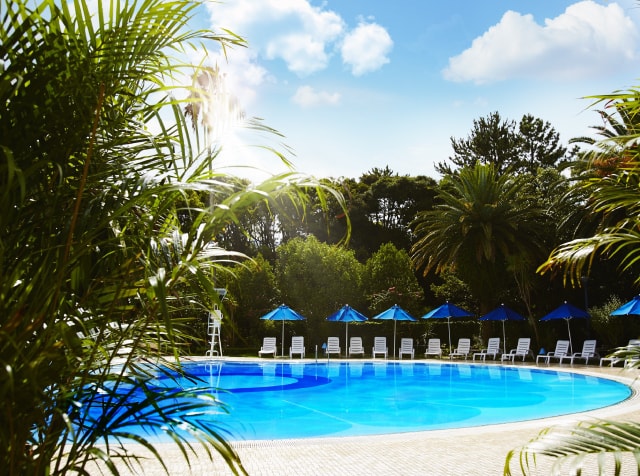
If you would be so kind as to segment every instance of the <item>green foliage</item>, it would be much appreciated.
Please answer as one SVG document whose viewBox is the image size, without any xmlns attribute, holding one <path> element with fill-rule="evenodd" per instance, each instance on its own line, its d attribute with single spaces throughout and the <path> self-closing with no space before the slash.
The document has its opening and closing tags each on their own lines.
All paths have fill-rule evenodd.
<svg viewBox="0 0 640 476">
<path fill-rule="evenodd" d="M 225 321 L 225 327 L 231 327 L 234 336 L 241 340 L 243 344 L 251 344 L 255 345 L 261 341 L 263 325 L 272 325 L 271 321 L 259 321 L 260 317 L 279 305 L 281 300 L 279 294 L 272 265 L 259 254 L 256 258 L 235 266 L 225 285 L 229 293 L 225 316 L 229 316 L 230 322 Z"/>
<path fill-rule="evenodd" d="M 378 314 L 396 303 L 411 313 L 416 314 L 422 312 L 423 293 L 414 274 L 412 262 L 406 250 L 398 250 L 391 242 L 383 245 L 367 261 L 364 268 L 364 288 L 369 300 L 369 308 L 372 314 Z"/>
<path fill-rule="evenodd" d="M 535 464 L 544 456 L 556 459 L 549 473 L 553 475 L 570 474 L 580 474 L 596 465 L 599 474 L 609 474 L 617 476 L 631 473 L 626 470 L 637 472 L 640 467 L 638 460 L 638 442 L 640 438 L 640 424 L 632 422 L 598 421 L 596 422 L 584 422 L 572 427 L 560 427 L 551 431 L 545 430 L 534 440 L 525 445 L 519 452 L 511 451 L 508 455 L 505 466 L 504 475 L 512 475 L 512 461 L 518 454 L 519 460 L 520 474 L 536 474 Z M 631 454 L 636 463 L 629 466 L 623 465 L 625 453 Z"/>
<path fill-rule="evenodd" d="M 357 261 L 353 252 L 343 247 L 320 243 L 315 237 L 311 236 L 305 239 L 296 238 L 280 246 L 275 270 L 276 278 L 283 302 L 307 318 L 306 323 L 309 336 L 313 338 L 320 336 L 325 326 L 325 319 L 345 304 L 349 304 L 356 309 L 362 309 L 364 298 L 362 283 L 363 265 Z"/>
<path fill-rule="evenodd" d="M 416 213 L 421 210 L 426 210 L 432 207 L 437 185 L 433 179 L 423 176 L 413 177 L 396 175 L 388 167 L 382 170 L 374 169 L 362 175 L 358 181 L 350 179 L 334 183 L 335 187 L 343 190 L 347 198 L 349 215 L 352 225 L 352 233 L 349 242 L 350 248 L 354 249 L 359 260 L 364 262 L 385 243 L 392 243 L 399 249 L 410 250 L 412 238 L 410 225 Z M 328 221 L 329 227 L 334 230 L 340 230 L 345 219 L 345 214 L 335 213 L 333 219 Z M 316 233 L 317 229 L 313 232 L 323 241 L 336 242 L 328 237 L 324 238 L 323 233 Z"/>
<path fill-rule="evenodd" d="M 462 169 L 458 175 L 447 176 L 443 181 L 438 196 L 440 202 L 433 210 L 420 213 L 413 224 L 416 240 L 412 249 L 412 258 L 417 268 L 427 273 L 432 269 L 439 273 L 451 270 L 471 288 L 474 297 L 481 302 L 481 311 L 487 311 L 512 277 L 512 266 L 516 258 L 520 264 L 533 263 L 533 257 L 540 253 L 541 245 L 538 226 L 544 215 L 535 201 L 528 198 L 522 191 L 526 189 L 524 176 L 505 174 L 499 175 L 493 166 L 478 163 L 473 167 Z"/>
<path fill-rule="evenodd" d="M 499 174 L 506 172 L 536 174 L 539 168 L 554 167 L 561 164 L 567 150 L 560 143 L 560 137 L 550 124 L 528 114 L 523 116 L 519 124 L 511 120 L 503 120 L 498 112 L 493 112 L 488 116 L 473 121 L 473 128 L 471 134 L 465 139 L 459 139 L 451 138 L 451 143 L 455 156 L 448 158 L 455 168 L 446 163 L 437 163 L 436 170 L 443 175 L 449 175 L 461 169 L 473 166 L 477 162 L 485 164 L 491 164 Z"/>
<path fill-rule="evenodd" d="M 598 337 L 598 341 L 600 345 L 607 349 L 612 349 L 622 344 L 626 336 L 630 335 L 626 330 L 629 323 L 627 318 L 619 316 L 611 316 L 611 312 L 620 307 L 623 303 L 618 296 L 612 295 L 603 306 L 595 306 L 588 309 L 591 316 L 590 324 L 592 329 Z"/>
<path fill-rule="evenodd" d="M 584 179 L 580 184 L 581 192 L 587 196 L 587 210 L 597 217 L 599 222 L 591 236 L 571 240 L 557 247 L 538 270 L 543 273 L 551 271 L 561 273 L 566 281 L 574 285 L 579 282 L 581 276 L 588 275 L 593 264 L 600 258 L 605 258 L 618 264 L 621 272 L 634 272 L 637 276 L 640 242 L 638 216 L 640 216 L 640 158 L 638 154 L 637 138 L 638 134 L 633 128 L 621 136 L 607 137 L 598 142 L 596 148 L 586 156 L 588 164 L 583 174 Z M 639 90 L 632 90 L 627 93 L 622 93 L 598 97 L 599 101 L 607 101 L 609 105 L 627 116 L 636 116 L 639 110 L 638 101 Z M 640 278 L 636 278 L 635 284 L 640 284 Z"/>
<path fill-rule="evenodd" d="M 198 68 L 170 55 L 209 41 L 227 47 L 244 45 L 244 41 L 230 33 L 220 36 L 208 31 L 190 31 L 186 27 L 199 4 L 188 0 L 99 3 L 94 14 L 85 0 L 70 2 L 1 0 L 0 57 L 0 366 L 0 447 L 0 467 L 6 475 L 84 473 L 89 462 L 98 461 L 112 474 L 137 459 L 125 450 L 132 440 L 148 448 L 161 464 L 164 458 L 147 437 L 132 434 L 131 421 L 152 433 L 165 433 L 179 446 L 187 463 L 197 447 L 184 436 L 190 432 L 211 458 L 224 458 L 233 473 L 244 473 L 236 452 L 226 442 L 214 424 L 200 422 L 202 412 L 223 410 L 215 400 L 191 399 L 176 402 L 171 391 L 148 391 L 157 364 L 173 365 L 192 342 L 193 316 L 204 313 L 216 302 L 218 279 L 240 255 L 213 245 L 214 238 L 258 202 L 289 199 L 305 209 L 304 189 L 313 189 L 322 208 L 329 193 L 340 203 L 340 196 L 307 177 L 289 172 L 247 189 L 213 171 L 216 152 L 210 148 L 203 151 L 192 140 L 174 85 L 181 74 L 192 74 Z M 221 195 L 225 197 L 205 211 L 199 202 L 203 192 Z M 95 416 L 87 410 L 98 399 L 107 411 Z M 126 398 L 125 391 L 141 391 L 145 398 L 136 401 Z"/>
<path fill-rule="evenodd" d="M 640 255 L 639 225 L 640 159 L 638 155 L 638 131 L 634 124 L 640 110 L 640 90 L 636 88 L 629 91 L 594 97 L 598 103 L 604 103 L 620 115 L 620 121 L 612 121 L 613 129 L 603 131 L 603 137 L 589 154 L 585 154 L 580 168 L 581 186 L 587 197 L 587 208 L 598 217 L 599 223 L 593 236 L 568 241 L 555 249 L 539 269 L 540 272 L 559 272 L 569 283 L 578 283 L 582 276 L 588 276 L 593 264 L 599 258 L 611 259 L 618 263 L 623 272 L 635 270 L 636 284 L 640 283 L 637 271 L 637 262 Z M 629 452 L 636 461 L 630 470 L 638 472 L 637 457 L 639 453 L 640 427 L 637 423 L 596 421 L 568 427 L 545 430 L 535 439 L 523 447 L 508 453 L 504 474 L 511 474 L 511 461 L 518 457 L 521 471 L 526 474 L 535 470 L 536 461 L 543 456 L 555 458 L 554 475 L 568 472 L 579 474 L 594 465 L 599 473 L 623 474 L 622 456 Z M 622 317 L 612 318 L 608 313 L 621 302 L 613 297 L 603 307 L 591 309 L 594 328 L 610 343 L 621 338 L 615 328 Z M 632 358 L 638 364 L 639 350 L 632 348 L 618 348 L 612 355 L 621 359 Z"/>
<path fill-rule="evenodd" d="M 440 275 L 441 283 L 432 285 L 431 288 L 438 302 L 444 302 L 448 301 L 457 303 L 462 308 L 471 310 L 478 306 L 468 300 L 471 294 L 468 285 L 449 270 L 446 270 Z"/>
</svg>

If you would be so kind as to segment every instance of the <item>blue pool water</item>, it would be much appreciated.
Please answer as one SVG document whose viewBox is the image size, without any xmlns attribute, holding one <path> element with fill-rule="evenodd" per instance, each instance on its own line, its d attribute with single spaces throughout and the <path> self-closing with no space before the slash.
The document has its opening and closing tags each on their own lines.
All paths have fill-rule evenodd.
<svg viewBox="0 0 640 476">
<path fill-rule="evenodd" d="M 184 365 L 187 371 L 200 377 L 207 388 L 229 407 L 229 414 L 213 413 L 210 417 L 229 433 L 229 440 L 255 440 L 370 435 L 464 427 L 521 421 L 568 414 L 601 408 L 623 401 L 631 395 L 631 389 L 625 385 L 611 380 L 547 369 L 533 369 L 492 365 L 477 365 L 417 362 L 323 362 L 313 363 L 268 361 L 251 363 L 245 362 L 215 361 Z M 159 376 L 153 384 L 164 387 L 177 385 L 171 379 Z M 193 387 L 193 382 L 179 382 L 185 387 Z"/>
</svg>

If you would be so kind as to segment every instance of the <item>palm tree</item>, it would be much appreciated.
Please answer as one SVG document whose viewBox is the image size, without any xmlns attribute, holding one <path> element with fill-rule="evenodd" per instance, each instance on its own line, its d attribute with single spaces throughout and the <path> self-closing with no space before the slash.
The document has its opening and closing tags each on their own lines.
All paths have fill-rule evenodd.
<svg viewBox="0 0 640 476">
<path fill-rule="evenodd" d="M 585 154 L 585 165 L 582 180 L 577 188 L 579 193 L 586 197 L 586 206 L 592 216 L 597 216 L 599 221 L 592 236 L 573 240 L 563 244 L 555 249 L 538 270 L 543 273 L 554 270 L 562 272 L 567 280 L 577 285 L 580 277 L 587 273 L 596 256 L 618 260 L 621 270 L 629 270 L 634 267 L 640 252 L 639 212 L 640 161 L 637 142 L 640 132 L 637 127 L 630 123 L 625 127 L 618 126 L 623 122 L 610 119 L 612 123 L 618 125 L 595 144 L 595 149 Z M 632 90 L 628 92 L 597 97 L 619 112 L 623 118 L 636 117 L 640 109 L 638 102 L 640 90 Z M 622 135 L 615 135 L 613 131 L 619 131 Z M 640 277 L 635 282 L 640 285 Z"/>
<path fill-rule="evenodd" d="M 93 15 L 86 0 L 72 2 L 1 0 L 0 55 L 0 332 L 0 448 L 0 466 L 6 475 L 83 473 L 92 461 L 101 461 L 107 471 L 117 473 L 117 459 L 130 467 L 139 460 L 125 450 L 132 440 L 145 446 L 162 463 L 164 457 L 147 438 L 131 432 L 132 425 L 168 435 L 179 445 L 186 460 L 196 451 L 192 442 L 185 440 L 184 428 L 203 444 L 210 458 L 223 457 L 235 474 L 245 472 L 237 455 L 215 426 L 198 419 L 217 402 L 188 398 L 176 404 L 175 397 L 194 397 L 192 390 L 149 391 L 154 368 L 163 363 L 179 368 L 180 350 L 189 339 L 187 316 L 193 315 L 193 301 L 208 310 L 216 298 L 216 275 L 226 270 L 224 263 L 239 256 L 212 245 L 212 239 L 254 203 L 287 197 L 303 205 L 304 188 L 311 188 L 322 197 L 334 191 L 293 172 L 272 178 L 249 189 L 226 190 L 224 199 L 212 209 L 184 208 L 184 197 L 194 192 L 211 191 L 224 186 L 213 166 L 217 150 L 202 150 L 192 138 L 173 80 L 198 70 L 175 55 L 200 42 L 240 48 L 245 42 L 231 33 L 220 35 L 186 28 L 199 3 L 191 0 L 100 3 Z M 180 215 L 189 214 L 189 226 L 180 227 Z M 176 357 L 165 362 L 162 355 Z"/>
<path fill-rule="evenodd" d="M 520 271 L 513 266 L 532 265 L 536 253 L 540 253 L 541 244 L 536 225 L 542 216 L 542 211 L 523 192 L 526 188 L 524 176 L 499 175 L 493 166 L 478 163 L 474 166 L 462 169 L 458 175 L 447 176 L 443 181 L 437 198 L 440 202 L 433 210 L 420 213 L 414 223 L 415 243 L 412 249 L 412 259 L 418 269 L 423 269 L 425 274 L 432 270 L 439 273 L 449 269 L 455 271 L 470 287 L 474 295 L 480 302 L 481 312 L 488 311 L 505 282 L 513 274 Z"/>
<path fill-rule="evenodd" d="M 634 88 L 628 91 L 593 97 L 597 104 L 604 103 L 621 117 L 617 120 L 611 115 L 612 130 L 602 134 L 602 139 L 596 142 L 594 150 L 587 155 L 588 161 L 581 188 L 588 198 L 587 205 L 592 213 L 600 217 L 600 223 L 593 236 L 572 240 L 556 248 L 539 268 L 540 273 L 555 271 L 564 274 L 564 279 L 577 284 L 581 276 L 586 275 L 596 256 L 616 260 L 621 270 L 637 269 L 637 261 L 640 256 L 640 160 L 638 144 L 640 133 L 635 123 L 640 112 L 640 90 Z M 564 464 L 564 469 L 578 474 L 582 472 L 588 464 L 596 466 L 600 475 L 607 471 L 619 476 L 627 468 L 623 466 L 625 453 L 635 460 L 635 472 L 640 471 L 637 455 L 640 449 L 640 424 L 633 422 L 597 421 L 581 423 L 575 426 L 559 429 L 545 430 L 535 439 L 523 447 L 512 451 L 508 454 L 504 474 L 511 474 L 510 462 L 517 456 L 520 461 L 520 468 L 525 474 L 534 467 L 536 459 L 543 455 L 557 459 L 556 468 Z M 621 358 L 638 358 L 640 353 L 634 348 L 620 348 L 611 355 Z M 640 284 L 640 276 L 635 283 Z M 590 454 L 596 458 L 586 458 Z"/>
</svg>

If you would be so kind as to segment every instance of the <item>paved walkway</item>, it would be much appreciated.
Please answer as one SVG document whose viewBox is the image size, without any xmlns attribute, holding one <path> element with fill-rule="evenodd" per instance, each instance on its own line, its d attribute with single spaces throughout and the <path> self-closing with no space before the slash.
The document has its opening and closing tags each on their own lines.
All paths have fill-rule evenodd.
<svg viewBox="0 0 640 476">
<path fill-rule="evenodd" d="M 622 403 L 605 409 L 568 416 L 518 423 L 450 430 L 439 430 L 404 434 L 377 436 L 243 442 L 233 444 L 247 473 L 252 476 L 316 475 L 331 476 L 389 475 L 486 476 L 503 474 L 506 456 L 509 451 L 524 445 L 545 428 L 598 418 L 640 422 L 640 382 L 635 382 L 636 370 L 577 366 L 570 370 L 591 375 L 609 376 L 631 385 L 635 391 L 632 397 Z M 174 444 L 159 445 L 171 476 L 229 475 L 233 474 L 217 454 L 213 462 L 204 457 L 193 460 L 189 469 Z M 122 467 L 122 475 L 160 475 L 164 472 L 152 458 L 130 472 Z M 539 475 L 552 475 L 551 460 L 538 460 L 536 468 L 528 474 Z M 626 467 L 622 474 L 638 474 L 632 460 L 625 457 Z M 511 465 L 512 474 L 522 474 L 516 457 Z M 142 449 L 131 445 L 130 450 L 140 455 L 145 454 Z M 556 474 L 570 474 L 565 469 Z M 586 471 L 585 476 L 598 473 Z M 203 449 L 196 447 L 201 455 Z"/>
</svg>

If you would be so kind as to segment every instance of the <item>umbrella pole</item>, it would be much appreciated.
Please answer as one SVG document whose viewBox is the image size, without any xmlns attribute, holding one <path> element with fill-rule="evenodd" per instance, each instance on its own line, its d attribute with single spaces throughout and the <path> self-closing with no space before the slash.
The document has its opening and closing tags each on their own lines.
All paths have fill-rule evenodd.
<svg viewBox="0 0 640 476">
<path fill-rule="evenodd" d="M 284 349 L 285 345 L 284 338 L 285 335 L 284 330 L 284 318 L 282 321 L 282 346 L 281 353 L 283 358 L 284 356 Z"/>
<path fill-rule="evenodd" d="M 395 359 L 396 353 L 396 322 L 397 322 L 394 318 L 394 331 L 393 350 L 393 354 L 392 358 Z"/>
<path fill-rule="evenodd" d="M 452 352 L 451 334 L 450 332 L 450 319 L 448 316 L 447 320 L 448 326 L 448 337 L 449 343 L 450 355 Z"/>
<path fill-rule="evenodd" d="M 507 353 L 506 335 L 505 326 L 505 322 L 503 319 L 502 323 L 503 331 L 503 348 L 504 352 L 502 353 Z"/>
<path fill-rule="evenodd" d="M 347 359 L 349 355 L 348 340 L 348 326 L 349 322 L 346 322 L 345 325 L 345 352 Z"/>
<path fill-rule="evenodd" d="M 572 342 L 570 328 L 570 319 L 566 319 L 567 323 L 569 340 L 570 345 L 569 350 L 570 348 L 570 355 L 574 354 L 573 353 L 572 348 Z"/>
</svg>

